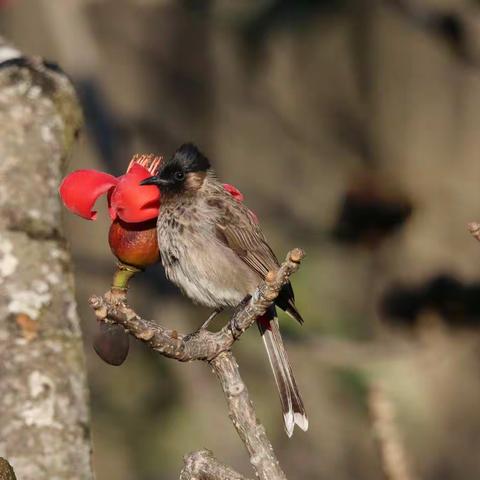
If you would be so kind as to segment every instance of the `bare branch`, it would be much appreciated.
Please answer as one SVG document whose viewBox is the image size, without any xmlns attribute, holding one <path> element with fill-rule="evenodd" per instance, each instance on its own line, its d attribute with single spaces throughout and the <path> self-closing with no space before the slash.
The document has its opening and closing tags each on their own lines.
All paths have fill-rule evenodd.
<svg viewBox="0 0 480 480">
<path fill-rule="evenodd" d="M 289 278 L 298 268 L 305 253 L 299 249 L 293 249 L 277 271 L 268 273 L 265 281 L 261 283 L 245 306 L 236 310 L 232 319 L 239 328 L 239 333 L 234 336 L 228 323 L 219 332 L 212 332 L 202 329 L 193 334 L 186 335 L 165 328 L 151 321 L 143 319 L 126 304 L 126 289 L 113 288 L 102 297 L 93 296 L 89 299 L 97 317 L 101 321 L 122 325 L 129 333 L 145 343 L 157 352 L 167 357 L 182 361 L 200 360 L 209 362 L 220 381 L 229 409 L 229 415 L 250 456 L 250 461 L 259 480 L 286 480 L 263 426 L 258 419 L 244 383 L 240 375 L 237 363 L 230 349 L 235 341 L 247 329 L 270 307 L 277 297 L 283 285 L 288 282 Z M 208 480 L 245 479 L 241 475 L 235 472 L 230 467 L 220 464 L 209 451 L 199 451 L 186 457 L 186 464 L 181 474 L 181 480 L 196 479 Z"/>
<path fill-rule="evenodd" d="M 238 365 L 234 357 L 230 351 L 224 351 L 210 362 L 216 374 L 219 379 L 229 407 L 229 416 L 250 455 L 250 461 L 257 474 L 258 478 L 266 480 L 270 479 L 287 480 L 273 451 L 272 446 L 266 435 L 265 429 L 258 419 L 252 402 L 249 397 L 247 389 L 240 375 Z"/>
<path fill-rule="evenodd" d="M 127 331 L 138 339 L 146 343 L 154 350 L 165 356 L 181 361 L 202 360 L 211 360 L 224 351 L 228 350 L 244 331 L 250 327 L 258 317 L 265 313 L 266 309 L 273 303 L 283 285 L 287 282 L 290 276 L 297 270 L 304 255 L 303 251 L 299 249 L 293 249 L 287 256 L 285 261 L 276 272 L 270 272 L 265 281 L 261 283 L 246 306 L 234 314 L 234 319 L 240 330 L 235 339 L 228 324 L 219 331 L 215 332 L 201 330 L 192 335 L 181 334 L 174 330 L 166 329 L 156 323 L 142 318 L 126 304 L 126 291 L 113 289 L 102 297 L 94 296 L 90 297 L 90 304 L 99 320 L 116 323 L 123 325 Z"/>
<path fill-rule="evenodd" d="M 476 222 L 471 222 L 468 224 L 468 228 L 473 237 L 480 241 L 480 223 Z"/>
<path fill-rule="evenodd" d="M 209 450 L 200 450 L 189 454 L 184 457 L 185 466 L 180 475 L 180 480 L 248 480 L 244 477 L 230 467 L 218 462 Z"/>
</svg>

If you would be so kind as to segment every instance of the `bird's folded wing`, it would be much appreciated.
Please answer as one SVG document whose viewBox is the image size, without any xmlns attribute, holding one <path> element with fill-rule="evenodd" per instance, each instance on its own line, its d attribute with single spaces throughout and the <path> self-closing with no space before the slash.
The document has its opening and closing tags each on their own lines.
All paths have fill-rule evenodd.
<svg viewBox="0 0 480 480">
<path fill-rule="evenodd" d="M 276 270 L 279 266 L 278 260 L 267 242 L 262 230 L 248 209 L 242 204 L 231 203 L 236 201 L 230 198 L 223 199 L 213 203 L 218 210 L 217 220 L 215 224 L 217 238 L 237 254 L 239 258 L 261 277 L 264 279 L 269 271 Z M 303 320 L 295 305 L 294 292 L 289 281 L 282 288 L 275 303 L 302 324 Z"/>
<path fill-rule="evenodd" d="M 241 205 L 237 205 L 229 206 L 228 203 L 223 206 L 228 211 L 218 217 L 219 219 L 216 225 L 217 237 L 231 249 L 251 268 L 263 279 L 269 271 L 277 269 L 279 265 L 278 261 L 268 244 L 259 226 L 254 222 L 246 208 Z"/>
</svg>

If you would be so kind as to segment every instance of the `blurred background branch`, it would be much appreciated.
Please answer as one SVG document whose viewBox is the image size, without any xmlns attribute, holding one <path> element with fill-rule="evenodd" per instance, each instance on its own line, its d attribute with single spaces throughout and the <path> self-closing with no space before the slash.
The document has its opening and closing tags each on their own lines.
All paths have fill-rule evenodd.
<svg viewBox="0 0 480 480">
<path fill-rule="evenodd" d="M 386 480 L 413 480 L 407 461 L 405 449 L 399 435 L 395 424 L 396 420 L 394 407 L 382 387 L 378 384 L 372 384 L 369 389 L 368 396 L 368 403 L 373 429 L 384 474 Z"/>
</svg>

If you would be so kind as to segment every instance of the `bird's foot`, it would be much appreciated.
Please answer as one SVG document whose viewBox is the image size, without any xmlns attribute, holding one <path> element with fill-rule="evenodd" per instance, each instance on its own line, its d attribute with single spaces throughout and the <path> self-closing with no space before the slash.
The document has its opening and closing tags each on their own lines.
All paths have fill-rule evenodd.
<svg viewBox="0 0 480 480">
<path fill-rule="evenodd" d="M 237 318 L 238 313 L 243 310 L 250 300 L 252 298 L 251 295 L 247 295 L 236 307 L 230 320 L 229 325 L 233 337 L 236 341 L 242 332 L 243 334 L 243 329 L 238 325 Z"/>
<path fill-rule="evenodd" d="M 236 320 L 235 316 L 234 316 L 230 319 L 229 323 L 229 327 L 233 338 L 236 340 L 239 338 L 241 331 Z"/>
</svg>

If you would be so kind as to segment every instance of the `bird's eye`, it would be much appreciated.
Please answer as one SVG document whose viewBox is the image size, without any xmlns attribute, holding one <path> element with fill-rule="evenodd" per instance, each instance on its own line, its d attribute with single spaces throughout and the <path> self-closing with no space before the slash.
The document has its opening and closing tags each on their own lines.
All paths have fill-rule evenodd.
<svg viewBox="0 0 480 480">
<path fill-rule="evenodd" d="M 183 171 L 177 171 L 176 173 L 175 171 L 174 177 L 176 181 L 183 181 L 185 177 L 185 175 Z"/>
</svg>

